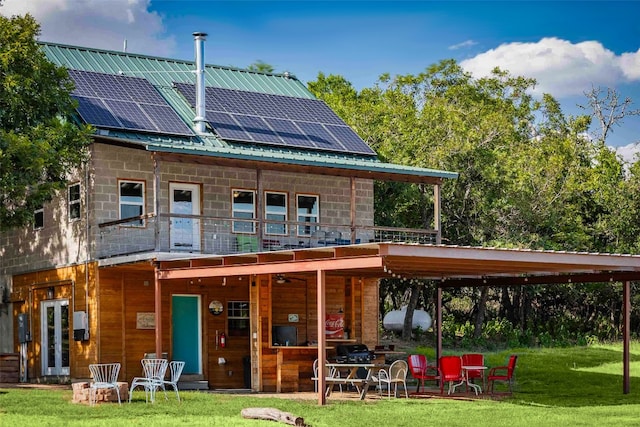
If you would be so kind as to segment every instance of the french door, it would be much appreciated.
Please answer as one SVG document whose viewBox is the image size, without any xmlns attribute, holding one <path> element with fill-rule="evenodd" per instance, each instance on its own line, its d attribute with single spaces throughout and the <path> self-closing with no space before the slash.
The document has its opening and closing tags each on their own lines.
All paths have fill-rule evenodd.
<svg viewBox="0 0 640 427">
<path fill-rule="evenodd" d="M 70 348 L 69 313 L 69 306 L 67 298 L 66 299 L 50 300 L 41 302 L 41 315 L 42 323 L 41 327 L 42 369 L 43 375 L 69 375 L 69 352 Z"/>
<path fill-rule="evenodd" d="M 200 215 L 200 186 L 195 184 L 170 183 L 170 211 L 171 215 L 170 224 L 170 241 L 171 249 L 191 252 L 196 251 L 200 251 L 200 220 L 196 218 L 183 217 L 175 215 Z"/>
</svg>

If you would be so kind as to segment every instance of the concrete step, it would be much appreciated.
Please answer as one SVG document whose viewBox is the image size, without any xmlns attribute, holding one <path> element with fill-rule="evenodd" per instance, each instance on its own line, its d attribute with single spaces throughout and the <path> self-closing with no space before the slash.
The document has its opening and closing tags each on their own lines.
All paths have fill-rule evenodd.
<svg viewBox="0 0 640 427">
<path fill-rule="evenodd" d="M 192 380 L 190 381 L 179 381 L 178 384 L 178 388 L 181 390 L 209 390 L 208 381 L 200 380 Z"/>
</svg>

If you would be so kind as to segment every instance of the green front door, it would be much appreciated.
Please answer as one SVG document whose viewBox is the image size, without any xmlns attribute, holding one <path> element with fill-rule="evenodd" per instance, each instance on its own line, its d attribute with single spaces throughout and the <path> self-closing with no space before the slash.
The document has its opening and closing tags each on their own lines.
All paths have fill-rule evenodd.
<svg viewBox="0 0 640 427">
<path fill-rule="evenodd" d="M 172 360 L 178 360 L 185 361 L 184 374 L 202 374 L 201 351 L 201 329 L 200 296 L 194 295 L 172 295 Z"/>
</svg>

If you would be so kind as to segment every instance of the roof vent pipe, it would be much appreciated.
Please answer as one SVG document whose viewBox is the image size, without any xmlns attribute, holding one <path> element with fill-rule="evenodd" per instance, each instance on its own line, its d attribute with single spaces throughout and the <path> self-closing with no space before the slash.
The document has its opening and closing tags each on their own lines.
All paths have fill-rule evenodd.
<svg viewBox="0 0 640 427">
<path fill-rule="evenodd" d="M 193 120 L 195 127 L 196 133 L 206 133 L 206 117 L 205 94 L 204 67 L 205 69 L 204 54 L 204 44 L 207 34 L 202 32 L 193 33 L 195 45 L 196 80 L 196 103 L 195 107 L 196 116 Z"/>
</svg>

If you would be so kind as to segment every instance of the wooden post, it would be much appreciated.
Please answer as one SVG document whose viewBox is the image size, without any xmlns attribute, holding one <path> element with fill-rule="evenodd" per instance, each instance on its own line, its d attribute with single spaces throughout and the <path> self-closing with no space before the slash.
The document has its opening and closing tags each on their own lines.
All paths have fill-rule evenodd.
<svg viewBox="0 0 640 427">
<path fill-rule="evenodd" d="M 155 297 L 155 351 L 157 359 L 162 357 L 162 325 L 161 306 L 162 308 L 161 299 L 161 283 L 159 277 L 160 272 L 158 268 L 158 264 L 154 265 L 155 287 L 154 285 L 155 291 L 154 293 Z"/>
<path fill-rule="evenodd" d="M 436 184 L 434 187 L 434 228 L 437 232 L 436 237 L 436 244 L 441 244 L 442 237 L 441 226 L 441 191 L 440 184 Z"/>
<path fill-rule="evenodd" d="M 630 352 L 630 304 L 631 306 L 630 297 L 630 281 L 624 282 L 623 295 L 623 394 L 629 394 L 630 390 L 630 378 L 629 374 Z"/>
<path fill-rule="evenodd" d="M 323 270 L 317 270 L 317 323 L 318 345 L 318 386 L 317 390 L 318 396 L 318 405 L 325 405 L 326 403 L 325 389 L 326 385 L 326 368 L 325 364 L 326 354 L 325 314 L 326 309 L 325 292 L 326 272 Z"/>
<path fill-rule="evenodd" d="M 436 366 L 439 366 L 439 359 L 442 354 L 442 288 L 439 284 L 437 287 L 436 315 L 436 329 L 437 333 L 436 354 Z"/>
</svg>

